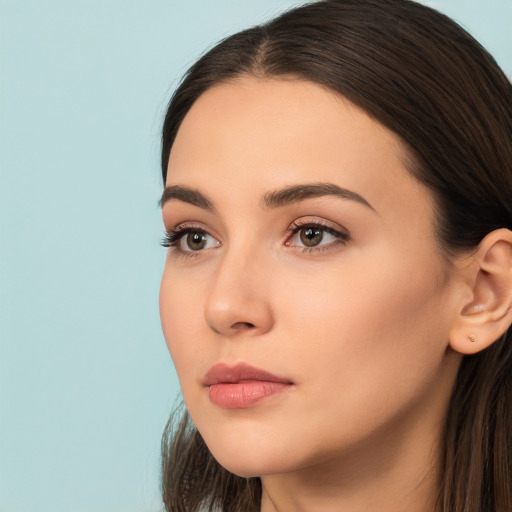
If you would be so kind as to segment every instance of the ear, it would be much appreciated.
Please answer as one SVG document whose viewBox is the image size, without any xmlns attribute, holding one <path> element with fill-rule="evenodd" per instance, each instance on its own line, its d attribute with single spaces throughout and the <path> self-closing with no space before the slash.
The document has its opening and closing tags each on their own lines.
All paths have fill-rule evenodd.
<svg viewBox="0 0 512 512">
<path fill-rule="evenodd" d="M 466 292 L 460 295 L 464 297 L 460 302 L 457 315 L 450 331 L 450 345 L 453 350 L 462 354 L 474 354 L 488 347 L 503 335 L 512 324 L 512 232 L 507 229 L 499 229 L 490 233 L 482 240 L 477 249 L 471 256 L 471 264 L 464 268 Z"/>
</svg>

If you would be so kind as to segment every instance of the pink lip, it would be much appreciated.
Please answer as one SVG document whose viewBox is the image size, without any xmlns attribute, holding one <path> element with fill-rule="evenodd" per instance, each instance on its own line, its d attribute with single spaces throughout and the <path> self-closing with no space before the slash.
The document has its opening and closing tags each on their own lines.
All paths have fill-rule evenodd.
<svg viewBox="0 0 512 512">
<path fill-rule="evenodd" d="M 216 405 L 225 409 L 239 409 L 252 407 L 262 400 L 290 388 L 294 384 L 290 380 L 275 375 L 264 370 L 258 369 L 244 363 L 240 363 L 234 366 L 229 366 L 223 362 L 215 365 L 208 371 L 203 380 L 203 385 L 209 389 L 209 399 Z"/>
</svg>

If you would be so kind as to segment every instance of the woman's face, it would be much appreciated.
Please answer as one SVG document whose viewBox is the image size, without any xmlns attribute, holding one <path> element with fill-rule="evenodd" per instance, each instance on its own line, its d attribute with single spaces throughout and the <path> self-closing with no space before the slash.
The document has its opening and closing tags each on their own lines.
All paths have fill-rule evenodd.
<svg viewBox="0 0 512 512">
<path fill-rule="evenodd" d="M 434 238 L 434 207 L 429 192 L 404 169 L 405 151 L 397 137 L 344 98 L 306 81 L 242 78 L 237 81 L 214 86 L 197 100 L 182 123 L 170 155 L 162 215 L 171 243 L 162 280 L 160 302 L 163 331 L 179 376 L 186 407 L 214 456 L 230 471 L 246 476 L 286 473 L 327 464 L 378 450 L 396 450 L 405 443 L 412 450 L 422 443 L 431 449 L 440 428 L 458 362 L 449 354 L 448 335 L 455 308 L 455 272 L 439 253 Z"/>
</svg>

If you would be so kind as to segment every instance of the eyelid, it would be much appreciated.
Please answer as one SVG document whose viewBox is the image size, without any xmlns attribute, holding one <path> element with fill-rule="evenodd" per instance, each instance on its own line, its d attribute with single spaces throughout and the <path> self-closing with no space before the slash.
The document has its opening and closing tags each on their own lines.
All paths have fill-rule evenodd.
<svg viewBox="0 0 512 512">
<path fill-rule="evenodd" d="M 307 226 L 316 226 L 327 230 L 329 229 L 340 235 L 349 236 L 349 231 L 344 227 L 332 221 L 322 218 L 314 216 L 305 216 L 297 219 L 293 221 L 287 231 L 287 235 L 292 232 L 303 228 Z"/>
</svg>

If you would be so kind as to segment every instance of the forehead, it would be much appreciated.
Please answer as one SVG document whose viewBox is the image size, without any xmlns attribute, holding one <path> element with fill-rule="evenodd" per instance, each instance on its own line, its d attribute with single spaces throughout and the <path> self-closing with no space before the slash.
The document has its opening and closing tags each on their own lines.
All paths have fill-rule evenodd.
<svg viewBox="0 0 512 512">
<path fill-rule="evenodd" d="M 261 195 L 271 189 L 315 181 L 331 182 L 363 194 L 372 204 L 391 203 L 401 196 L 402 201 L 415 200 L 422 196 L 425 202 L 430 200 L 428 192 L 405 168 L 406 152 L 400 138 L 370 117 L 362 110 L 338 94 L 319 85 L 304 80 L 260 79 L 250 77 L 216 85 L 199 97 L 186 116 L 179 130 L 169 158 L 167 185 L 180 184 L 208 190 L 213 195 L 229 190 L 246 195 Z"/>
</svg>

